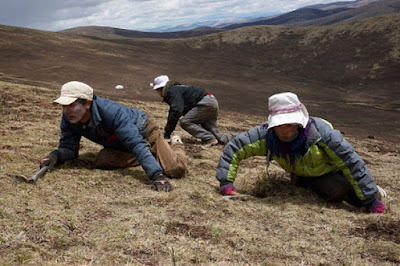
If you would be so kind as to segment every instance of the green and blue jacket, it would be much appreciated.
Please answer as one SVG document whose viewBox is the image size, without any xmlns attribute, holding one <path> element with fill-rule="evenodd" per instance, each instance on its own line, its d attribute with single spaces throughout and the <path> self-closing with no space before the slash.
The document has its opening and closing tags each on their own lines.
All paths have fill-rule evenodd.
<svg viewBox="0 0 400 266">
<path fill-rule="evenodd" d="M 288 158 L 277 157 L 275 154 L 268 152 L 267 141 L 267 137 L 272 135 L 267 134 L 267 127 L 263 126 L 259 126 L 238 135 L 225 146 L 217 167 L 216 178 L 223 184 L 235 181 L 240 161 L 253 156 L 267 156 L 272 155 L 270 159 L 275 160 L 286 172 L 291 173 L 297 176 L 310 178 L 317 177 L 333 172 L 341 171 L 351 184 L 360 200 L 365 201 L 372 199 L 378 190 L 373 177 L 367 168 L 366 164 L 356 152 L 350 143 L 343 139 L 342 135 L 339 131 L 334 129 L 330 123 L 320 118 L 314 117 L 309 117 L 314 123 L 308 123 L 308 136 L 304 144 L 306 146 L 304 155 L 297 155 L 292 164 Z"/>
</svg>

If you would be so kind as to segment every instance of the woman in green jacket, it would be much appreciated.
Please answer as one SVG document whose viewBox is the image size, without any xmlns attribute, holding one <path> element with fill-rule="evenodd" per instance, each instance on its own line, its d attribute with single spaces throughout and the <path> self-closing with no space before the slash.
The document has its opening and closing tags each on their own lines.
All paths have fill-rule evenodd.
<svg viewBox="0 0 400 266">
<path fill-rule="evenodd" d="M 369 212 L 378 213 L 384 212 L 385 206 L 381 199 L 382 195 L 386 197 L 386 192 L 376 185 L 375 181 L 364 162 L 351 145 L 344 139 L 339 131 L 334 129 L 330 123 L 320 118 L 309 116 L 306 108 L 294 93 L 287 92 L 274 95 L 269 98 L 269 115 L 267 123 L 240 134 L 233 139 L 225 146 L 218 165 L 216 176 L 220 183 L 220 192 L 224 195 L 230 195 L 238 192 L 233 184 L 235 180 L 240 161 L 252 156 L 267 156 L 267 163 L 271 160 L 275 160 L 285 171 L 292 174 L 297 184 L 309 187 L 318 194 L 330 202 L 338 202 L 345 201 L 354 206 L 363 207 Z"/>
</svg>

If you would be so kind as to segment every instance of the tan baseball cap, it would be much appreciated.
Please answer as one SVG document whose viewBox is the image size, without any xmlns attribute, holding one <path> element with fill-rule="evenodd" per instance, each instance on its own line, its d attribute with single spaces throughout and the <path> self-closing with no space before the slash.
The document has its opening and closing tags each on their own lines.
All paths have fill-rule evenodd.
<svg viewBox="0 0 400 266">
<path fill-rule="evenodd" d="M 69 82 L 64 84 L 61 88 L 61 94 L 59 98 L 53 101 L 56 103 L 63 105 L 69 105 L 71 104 L 79 98 L 88 100 L 92 101 L 93 99 L 93 88 L 88 85 L 82 82 L 76 81 L 71 81 Z"/>
</svg>

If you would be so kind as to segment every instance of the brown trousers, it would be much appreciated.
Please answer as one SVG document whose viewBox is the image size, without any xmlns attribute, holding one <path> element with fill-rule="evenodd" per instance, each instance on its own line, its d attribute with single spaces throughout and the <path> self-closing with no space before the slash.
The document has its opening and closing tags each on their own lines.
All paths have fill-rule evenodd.
<svg viewBox="0 0 400 266">
<path fill-rule="evenodd" d="M 146 127 L 146 139 L 150 145 L 150 150 L 162 167 L 166 176 L 173 178 L 179 178 L 184 176 L 187 170 L 188 158 L 185 153 L 184 145 L 180 143 L 176 143 L 171 145 L 164 139 L 162 131 L 156 123 L 149 117 Z M 95 163 L 96 168 L 103 169 L 113 169 L 137 166 L 140 164 L 131 153 L 108 148 L 104 148 L 97 155 Z"/>
</svg>

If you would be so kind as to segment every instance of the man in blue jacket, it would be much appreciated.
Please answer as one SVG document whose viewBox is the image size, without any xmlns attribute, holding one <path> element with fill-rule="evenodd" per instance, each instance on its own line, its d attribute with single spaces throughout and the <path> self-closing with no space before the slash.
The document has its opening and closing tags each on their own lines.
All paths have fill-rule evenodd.
<svg viewBox="0 0 400 266">
<path fill-rule="evenodd" d="M 182 142 L 178 136 L 171 137 L 171 147 L 164 139 L 161 131 L 145 112 L 133 108 L 129 108 L 116 102 L 93 95 L 93 89 L 87 84 L 76 81 L 72 81 L 62 85 L 60 97 L 53 102 L 63 106 L 63 113 L 61 123 L 61 135 L 58 148 L 42 159 L 40 167 L 48 166 L 50 171 L 56 165 L 64 163 L 65 161 L 78 158 L 80 142 L 82 136 L 105 147 L 97 155 L 95 163 L 96 168 L 107 169 L 123 168 L 141 164 L 148 177 L 153 181 L 152 188 L 159 191 L 169 191 L 173 188 L 165 176 L 180 178 L 186 173 L 187 161 Z"/>
</svg>

